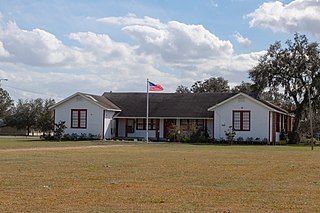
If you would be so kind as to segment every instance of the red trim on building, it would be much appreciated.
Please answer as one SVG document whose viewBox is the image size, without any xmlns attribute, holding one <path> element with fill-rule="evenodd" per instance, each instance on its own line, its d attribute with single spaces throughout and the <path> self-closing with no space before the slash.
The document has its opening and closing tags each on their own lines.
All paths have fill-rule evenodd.
<svg viewBox="0 0 320 213">
<path fill-rule="evenodd" d="M 71 117 L 70 128 L 85 129 L 87 128 L 87 109 L 71 109 Z M 73 112 L 77 112 L 77 116 L 78 120 L 77 119 L 77 124 L 75 127 L 73 124 Z M 85 122 L 84 126 L 81 126 L 81 121 L 82 117 L 81 116 L 81 112 L 85 112 Z"/>
<path fill-rule="evenodd" d="M 251 111 L 247 110 L 233 110 L 232 117 L 232 128 L 236 131 L 250 131 L 251 129 Z M 245 113 L 250 113 L 248 114 L 249 116 L 249 122 L 248 120 L 249 124 L 248 123 L 249 127 L 248 129 L 244 129 L 243 123 L 244 125 L 244 121 L 243 114 Z M 240 125 L 238 129 L 236 129 L 234 124 L 235 120 L 234 115 L 235 117 L 235 113 L 241 113 L 239 114 L 240 118 L 239 116 L 240 122 L 239 120 L 240 124 Z"/>
<path fill-rule="evenodd" d="M 276 136 L 277 122 L 277 118 L 276 120 L 277 116 L 277 114 L 278 113 L 274 112 L 272 114 L 272 143 L 275 144 L 276 140 Z"/>
</svg>

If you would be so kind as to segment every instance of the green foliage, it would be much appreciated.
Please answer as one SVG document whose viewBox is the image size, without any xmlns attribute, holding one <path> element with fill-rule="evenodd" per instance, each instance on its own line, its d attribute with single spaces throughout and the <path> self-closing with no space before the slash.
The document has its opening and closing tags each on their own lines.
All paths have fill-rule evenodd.
<svg viewBox="0 0 320 213">
<path fill-rule="evenodd" d="M 60 121 L 57 123 L 55 123 L 55 134 L 56 140 L 57 138 L 60 142 L 62 139 L 63 134 L 64 136 L 64 130 L 68 127 L 65 125 L 66 121 Z"/>
<path fill-rule="evenodd" d="M 9 93 L 5 90 L 1 88 L 0 89 L 0 118 L 5 118 L 11 114 L 11 110 L 13 106 L 14 106 L 13 101 L 10 96 Z"/>
<path fill-rule="evenodd" d="M 62 140 L 67 141 L 75 141 L 92 140 L 99 140 L 101 139 L 101 135 L 97 134 L 99 135 L 95 135 L 88 133 L 90 134 L 82 133 L 80 134 L 74 133 L 70 134 L 64 134 L 62 138 Z"/>
<path fill-rule="evenodd" d="M 191 93 L 191 91 L 188 87 L 181 85 L 179 85 L 176 90 L 176 93 Z"/>
<path fill-rule="evenodd" d="M 41 109 L 37 118 L 36 127 L 38 129 L 46 135 L 46 134 L 50 134 L 50 133 L 54 128 L 54 120 L 52 112 L 49 108 L 55 104 L 55 101 L 52 99 L 45 99 L 42 105 L 42 109 Z"/>
<path fill-rule="evenodd" d="M 279 138 L 281 140 L 287 140 L 287 135 L 284 130 L 281 130 Z"/>
<path fill-rule="evenodd" d="M 287 145 L 287 141 L 285 140 L 281 140 L 276 143 L 279 145 Z"/>
<path fill-rule="evenodd" d="M 310 88 L 310 94 L 312 102 L 314 102 L 320 98 L 320 52 L 318 42 L 309 43 L 307 37 L 304 35 L 295 34 L 293 41 L 289 40 L 286 43 L 287 47 L 282 47 L 280 42 L 277 42 L 270 46 L 266 54 L 259 59 L 259 64 L 252 69 L 249 73 L 250 77 L 254 83 L 255 89 L 261 93 L 266 90 L 273 92 L 283 91 L 283 97 L 291 101 L 294 105 L 293 111 L 295 115 L 292 138 L 289 140 L 299 142 L 298 131 L 303 112 L 307 108 L 309 98 L 307 90 Z"/>
<path fill-rule="evenodd" d="M 235 87 L 231 89 L 231 92 L 236 93 L 243 92 L 241 93 L 250 94 L 255 92 L 255 91 L 252 83 L 250 83 L 242 81 L 240 85 L 236 85 Z"/>
<path fill-rule="evenodd" d="M 207 93 L 224 92 L 230 92 L 230 88 L 228 84 L 228 81 L 226 80 L 222 77 L 218 77 L 218 78 L 213 77 L 202 82 L 203 81 L 198 81 L 193 84 L 191 88 L 191 91 L 194 93 Z"/>
<path fill-rule="evenodd" d="M 52 99 L 48 99 L 44 100 L 40 98 L 36 99 L 26 100 L 19 99 L 17 105 L 13 108 L 11 116 L 7 119 L 8 125 L 16 127 L 18 129 L 26 129 L 29 136 L 31 129 L 42 131 L 45 134 L 49 134 L 53 129 L 54 125 L 53 124 L 53 116 L 51 111 L 49 108 L 56 102 Z"/>
<path fill-rule="evenodd" d="M 309 145 L 311 145 L 312 139 L 310 138 L 305 137 L 301 137 L 300 144 Z M 313 138 L 313 141 L 315 145 L 320 145 L 320 140 L 315 138 Z"/>
<path fill-rule="evenodd" d="M 194 125 L 191 126 L 188 130 L 184 130 L 176 125 L 172 125 L 169 132 L 168 137 L 170 140 L 179 142 L 194 143 L 208 143 L 210 142 L 209 135 L 207 131 L 208 130 L 204 130 L 196 129 L 198 128 Z"/>
<path fill-rule="evenodd" d="M 227 140 L 230 145 L 232 144 L 235 136 L 236 136 L 236 132 L 234 130 L 232 126 L 228 126 L 230 127 L 225 131 L 225 135 Z"/>
</svg>

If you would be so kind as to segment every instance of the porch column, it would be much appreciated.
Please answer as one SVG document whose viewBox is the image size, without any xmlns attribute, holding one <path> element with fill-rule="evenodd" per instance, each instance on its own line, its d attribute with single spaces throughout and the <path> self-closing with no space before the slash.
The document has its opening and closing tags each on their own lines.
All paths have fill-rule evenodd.
<svg viewBox="0 0 320 213">
<path fill-rule="evenodd" d="M 125 121 L 125 137 L 128 137 L 128 118 L 126 118 Z"/>
<path fill-rule="evenodd" d="M 155 137 L 156 135 L 156 141 L 159 141 L 159 119 L 156 119 L 156 130 L 155 135 L 156 133 Z"/>
<path fill-rule="evenodd" d="M 119 120 L 117 117 L 115 120 L 116 125 L 115 123 L 115 137 L 118 137 L 119 133 L 118 135 L 119 131 Z"/>
<path fill-rule="evenodd" d="M 207 119 L 203 119 L 204 126 L 204 130 L 207 130 Z"/>
<path fill-rule="evenodd" d="M 272 142 L 275 146 L 276 138 L 277 122 L 277 114 L 278 113 L 274 112 L 272 114 Z"/>
<path fill-rule="evenodd" d="M 215 111 L 213 111 L 212 118 L 213 118 L 212 127 L 212 138 L 214 141 L 215 137 Z"/>
</svg>

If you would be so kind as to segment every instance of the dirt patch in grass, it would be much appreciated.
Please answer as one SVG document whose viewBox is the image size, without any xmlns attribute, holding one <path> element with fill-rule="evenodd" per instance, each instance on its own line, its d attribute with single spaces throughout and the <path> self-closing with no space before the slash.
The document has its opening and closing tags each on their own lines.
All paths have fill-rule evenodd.
<svg viewBox="0 0 320 213">
<path fill-rule="evenodd" d="M 17 150 L 13 152 L 1 152 L 0 159 L 0 212 L 108 212 L 112 211 L 137 212 L 182 212 L 186 211 L 215 212 L 318 212 L 320 196 L 320 154 L 318 150 L 311 151 L 307 148 L 301 147 L 260 147 L 196 146 L 180 144 L 122 144 L 122 146 L 111 146 L 107 149 L 99 147 L 72 149 Z"/>
<path fill-rule="evenodd" d="M 76 146 L 58 147 L 45 147 L 27 148 L 19 148 L 3 149 L 1 150 L 0 148 L 0 153 L 13 152 L 20 152 L 37 151 L 50 151 L 67 150 L 77 150 L 82 149 L 99 148 L 107 148 L 117 146 L 124 146 L 119 144 L 118 145 L 114 144 L 110 145 L 104 144 L 106 145 L 94 145 L 80 146 Z M 127 146 L 129 146 L 128 144 Z"/>
</svg>

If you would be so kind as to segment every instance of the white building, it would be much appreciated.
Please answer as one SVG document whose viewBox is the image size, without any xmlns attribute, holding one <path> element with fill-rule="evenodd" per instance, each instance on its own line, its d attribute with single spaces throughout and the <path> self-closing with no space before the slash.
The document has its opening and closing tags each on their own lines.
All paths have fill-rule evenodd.
<svg viewBox="0 0 320 213">
<path fill-rule="evenodd" d="M 195 94 L 191 93 L 149 93 L 149 136 L 151 140 L 158 141 L 168 140 L 170 132 L 173 127 L 177 128 L 181 134 L 188 131 L 195 126 L 198 130 L 207 132 L 210 138 L 215 139 L 225 138 L 225 132 L 230 126 L 236 133 L 236 138 L 256 138 L 273 142 L 279 141 L 279 136 L 281 131 L 289 132 L 292 127 L 292 118 L 286 111 L 267 102 L 256 99 L 248 95 L 241 93 L 199 93 Z M 146 135 L 146 107 L 147 93 L 105 93 L 101 96 L 81 93 L 76 93 L 53 106 L 55 124 L 59 121 L 66 121 L 67 128 L 64 132 L 70 134 L 75 133 L 79 134 L 84 133 L 88 134 L 101 135 L 102 139 L 120 138 L 123 139 L 143 139 Z"/>
</svg>

